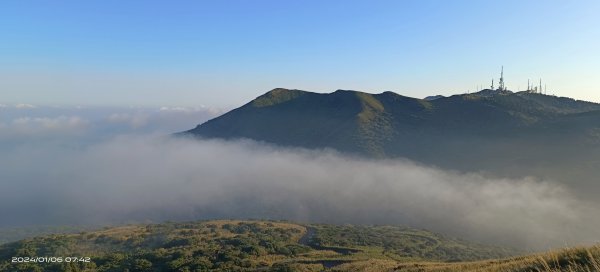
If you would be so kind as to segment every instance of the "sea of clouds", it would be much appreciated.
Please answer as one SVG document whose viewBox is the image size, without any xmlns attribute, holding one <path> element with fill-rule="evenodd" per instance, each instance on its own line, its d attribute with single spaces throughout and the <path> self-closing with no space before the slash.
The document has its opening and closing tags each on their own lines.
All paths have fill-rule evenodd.
<svg viewBox="0 0 600 272">
<path fill-rule="evenodd" d="M 345 155 L 332 150 L 311 150 L 277 147 L 248 140 L 231 141 L 174 137 L 170 134 L 192 128 L 197 124 L 219 115 L 223 110 L 204 108 L 57 108 L 28 105 L 4 105 L 0 110 L 0 220 L 0 227 L 42 225 L 98 225 L 171 220 L 191 220 L 221 218 L 241 218 L 286 219 L 307 222 L 370 224 L 405 224 L 475 241 L 533 249 L 595 242 L 600 239 L 600 220 L 594 215 L 600 206 L 596 201 L 579 198 L 577 189 L 532 177 L 513 179 L 491 178 L 475 173 L 463 173 L 417 164 L 408 160 L 374 160 Z"/>
</svg>

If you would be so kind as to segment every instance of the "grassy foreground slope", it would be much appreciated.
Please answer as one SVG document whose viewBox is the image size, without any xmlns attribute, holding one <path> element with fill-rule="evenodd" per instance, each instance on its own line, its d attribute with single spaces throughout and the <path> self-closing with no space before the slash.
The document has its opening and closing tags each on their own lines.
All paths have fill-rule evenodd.
<svg viewBox="0 0 600 272">
<path fill-rule="evenodd" d="M 597 262 L 600 258 L 600 248 L 575 249 L 547 254 L 512 258 L 506 258 L 511 252 L 500 248 L 484 246 L 444 237 L 427 231 L 395 226 L 305 225 L 275 221 L 242 221 L 220 220 L 185 223 L 170 223 L 151 225 L 133 225 L 75 234 L 53 234 L 20 241 L 0 246 L 0 271 L 599 271 Z M 12 257 L 53 257 L 90 257 L 90 262 L 34 263 L 11 263 Z"/>
<path fill-rule="evenodd" d="M 185 223 L 168 223 L 152 225 L 133 225 L 75 234 L 53 234 L 0 245 L 0 271 L 297 271 L 318 271 L 343 264 L 373 260 L 394 263 L 430 261 L 475 260 L 507 256 L 511 252 L 498 248 L 484 246 L 448 238 L 426 231 L 403 227 L 385 226 L 366 227 L 362 226 L 306 225 L 275 221 L 238 221 L 223 220 Z M 91 257 L 91 262 L 63 263 L 11 263 L 12 257 L 53 257 Z"/>
<path fill-rule="evenodd" d="M 471 262 L 459 262 L 455 263 L 443 262 L 417 262 L 397 263 L 379 260 L 372 260 L 343 264 L 332 269 L 331 271 L 396 271 L 419 272 L 455 272 L 466 271 L 489 272 L 580 272 L 595 272 L 600 271 L 600 246 L 592 247 L 580 247 L 518 257 L 503 259 L 499 259 Z"/>
</svg>

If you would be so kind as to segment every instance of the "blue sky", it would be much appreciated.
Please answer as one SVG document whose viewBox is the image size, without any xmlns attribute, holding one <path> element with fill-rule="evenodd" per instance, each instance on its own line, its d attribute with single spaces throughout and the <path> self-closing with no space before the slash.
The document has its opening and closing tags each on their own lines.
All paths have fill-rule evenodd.
<svg viewBox="0 0 600 272">
<path fill-rule="evenodd" d="M 492 77 L 498 77 L 500 66 L 504 64 L 507 86 L 513 90 L 525 89 L 528 78 L 544 81 L 551 93 L 600 102 L 596 79 L 600 73 L 600 36 L 599 1 L 276 1 L 23 1 L 0 2 L 0 103 L 80 104 L 87 105 L 171 105 L 232 107 L 245 102 L 275 87 L 294 88 L 328 93 L 337 89 L 353 89 L 376 93 L 388 90 L 409 96 L 422 97 L 433 94 L 451 94 L 474 90 L 477 85 L 489 86 Z"/>
</svg>

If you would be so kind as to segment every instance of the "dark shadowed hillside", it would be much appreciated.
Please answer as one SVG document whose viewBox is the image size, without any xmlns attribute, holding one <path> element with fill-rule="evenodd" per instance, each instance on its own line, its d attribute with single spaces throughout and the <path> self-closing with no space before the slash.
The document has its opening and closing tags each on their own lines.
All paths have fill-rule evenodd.
<svg viewBox="0 0 600 272">
<path fill-rule="evenodd" d="M 486 90 L 477 93 L 427 99 L 418 99 L 387 92 L 376 94 L 340 90 L 327 94 L 321 94 L 297 90 L 275 89 L 236 109 L 202 124 L 187 132 L 197 136 L 211 138 L 247 138 L 279 145 L 312 148 L 333 148 L 343 152 L 378 158 L 405 157 L 422 163 L 464 171 L 483 171 L 493 174 L 515 176 L 531 175 L 568 182 L 578 182 L 592 186 L 593 172 L 600 164 L 600 104 L 534 93 Z"/>
</svg>

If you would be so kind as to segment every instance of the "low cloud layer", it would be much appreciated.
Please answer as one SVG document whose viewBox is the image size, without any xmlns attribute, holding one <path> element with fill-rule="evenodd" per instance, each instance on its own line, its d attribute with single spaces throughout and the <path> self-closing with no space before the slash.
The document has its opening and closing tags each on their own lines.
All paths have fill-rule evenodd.
<svg viewBox="0 0 600 272">
<path fill-rule="evenodd" d="M 43 140 L 55 140 L 60 141 L 77 139 L 83 142 L 105 140 L 119 134 L 167 134 L 189 129 L 200 123 L 217 116 L 224 110 L 205 107 L 158 107 L 154 108 L 128 107 L 93 107 L 41 106 L 26 104 L 20 104 L 12 105 L 0 104 L 0 151 L 3 146 L 18 144 L 29 144 Z"/>
<path fill-rule="evenodd" d="M 517 179 L 488 179 L 477 174 L 462 174 L 435 169 L 400 160 L 375 161 L 345 156 L 329 150 L 313 151 L 279 148 L 248 141 L 199 140 L 136 135 L 119 137 L 82 146 L 59 145 L 53 142 L 39 145 L 21 145 L 9 148 L 0 154 L 0 209 L 0 226 L 42 224 L 99 224 L 128 222 L 222 218 L 262 218 L 285 219 L 312 222 L 373 224 L 405 224 L 478 241 L 538 249 L 547 247 L 596 241 L 600 239 L 599 219 L 594 215 L 599 207 L 596 203 L 581 200 L 569 189 L 551 182 L 529 178 Z"/>
<path fill-rule="evenodd" d="M 29 136 L 42 135 L 48 136 L 51 135 L 79 135 L 84 134 L 89 127 L 89 121 L 77 116 L 59 116 L 54 118 L 42 117 L 30 118 L 32 117 L 22 117 L 14 119 L 9 123 L 4 125 L 5 127 L 2 136 L 11 135 L 15 137 L 27 135 Z"/>
</svg>

